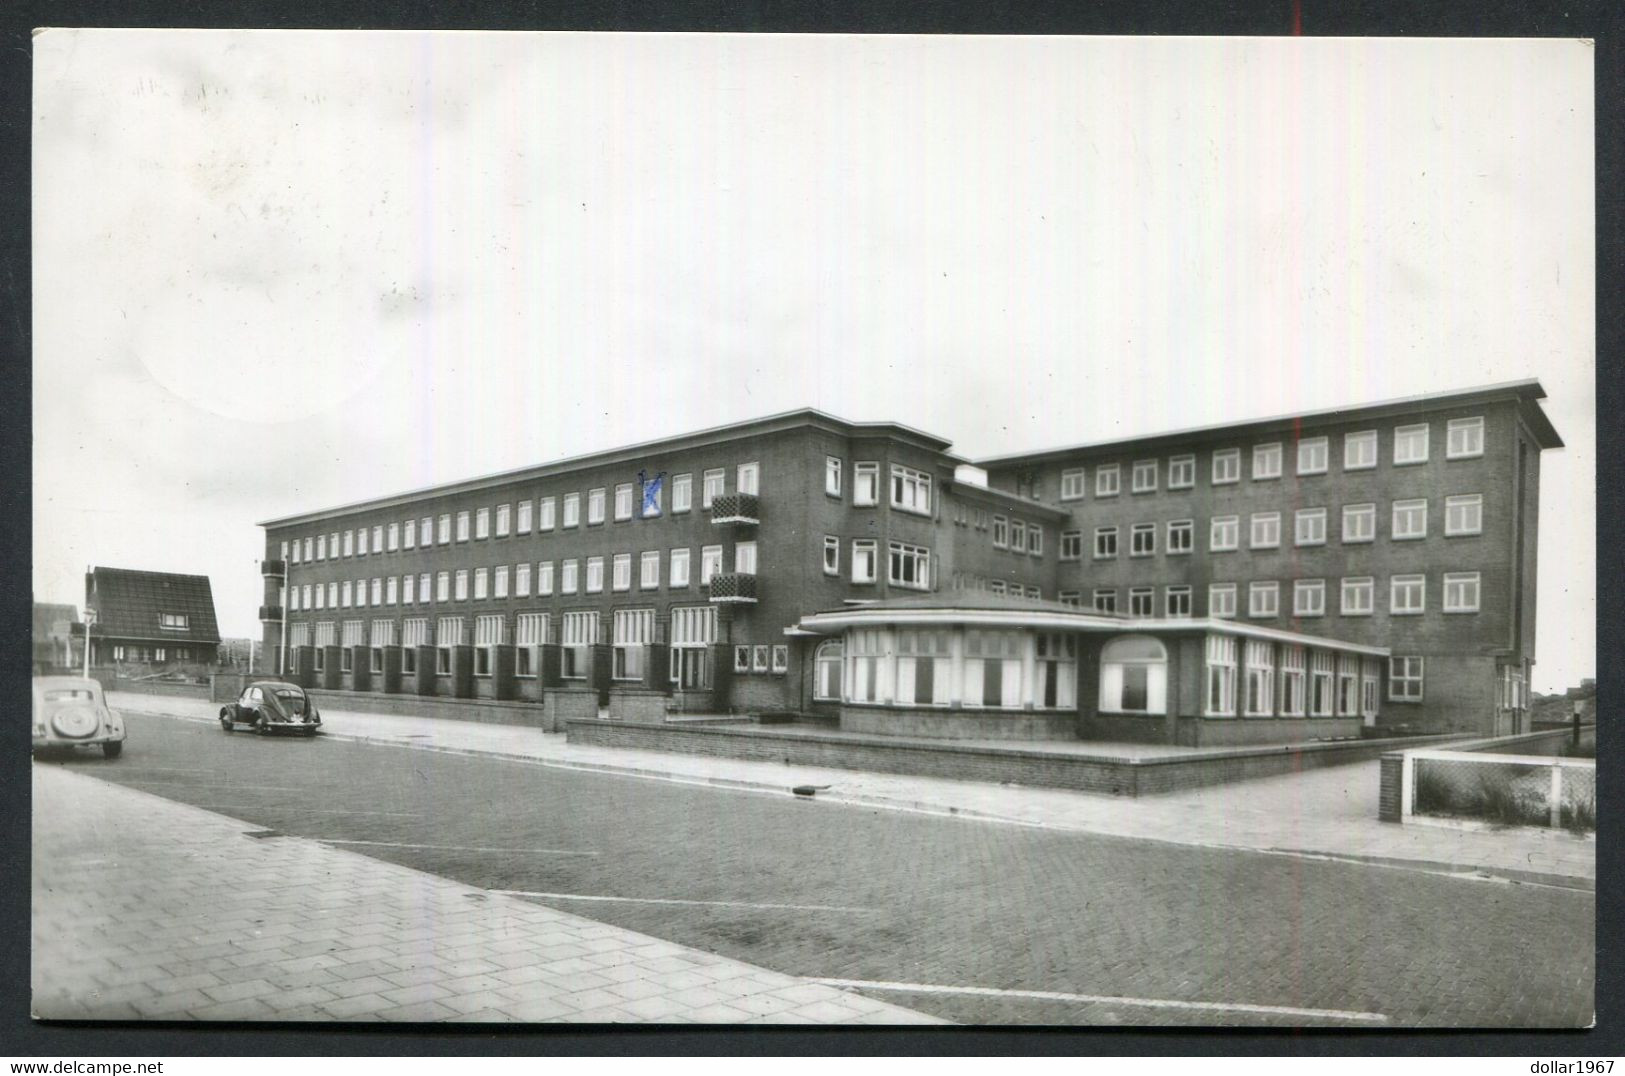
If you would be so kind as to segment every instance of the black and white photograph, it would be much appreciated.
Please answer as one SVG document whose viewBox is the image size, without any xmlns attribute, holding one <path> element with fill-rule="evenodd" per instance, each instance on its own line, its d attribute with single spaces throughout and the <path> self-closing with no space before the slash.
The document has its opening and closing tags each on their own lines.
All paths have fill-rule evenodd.
<svg viewBox="0 0 1625 1076">
<path fill-rule="evenodd" d="M 222 1027 L 633 1025 L 1255 1029 L 1353 1032 L 1591 1028 L 1597 1006 L 1597 252 L 1592 43 L 1580 38 L 1216 37 L 60 28 L 32 38 L 31 1014 L 37 1022 Z"/>
</svg>

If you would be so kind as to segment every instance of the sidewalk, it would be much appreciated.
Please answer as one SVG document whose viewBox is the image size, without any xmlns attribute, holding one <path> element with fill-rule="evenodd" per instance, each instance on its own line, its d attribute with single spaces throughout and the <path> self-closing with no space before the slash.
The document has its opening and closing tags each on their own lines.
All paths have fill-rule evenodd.
<svg viewBox="0 0 1625 1076">
<path fill-rule="evenodd" d="M 49 765 L 33 766 L 32 1010 L 36 1018 L 271 1021 L 399 1021 L 913 1024 L 942 1022 L 924 1014 L 305 840 L 280 836 L 256 840 L 245 823 Z"/>
<path fill-rule="evenodd" d="M 569 744 L 564 736 L 521 727 L 322 709 L 324 735 L 472 754 L 489 754 L 552 765 L 781 792 L 803 784 L 820 788 L 816 799 L 893 809 L 904 809 L 1174 843 L 1353 859 L 1391 866 L 1587 888 L 1595 884 L 1595 842 L 1560 832 L 1524 829 L 1489 832 L 1420 824 L 1399 825 L 1377 821 L 1380 762 L 1372 761 L 1137 799 L 1121 799 L 1068 791 Z M 213 722 L 219 706 L 205 701 L 117 692 L 108 696 L 114 708 Z"/>
</svg>

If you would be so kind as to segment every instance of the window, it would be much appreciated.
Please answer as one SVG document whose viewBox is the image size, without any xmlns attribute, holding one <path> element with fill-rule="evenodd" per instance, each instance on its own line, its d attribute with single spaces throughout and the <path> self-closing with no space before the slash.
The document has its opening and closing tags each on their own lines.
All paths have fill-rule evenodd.
<svg viewBox="0 0 1625 1076">
<path fill-rule="evenodd" d="M 1215 618 L 1234 618 L 1236 614 L 1236 605 L 1237 587 L 1233 582 L 1223 584 L 1210 584 L 1208 591 L 1208 616 Z"/>
<path fill-rule="evenodd" d="M 516 511 L 515 534 L 528 534 L 532 531 L 533 519 L 533 503 L 529 499 L 518 502 Z"/>
<path fill-rule="evenodd" d="M 1181 489 L 1194 487 L 1195 481 L 1195 455 L 1182 455 L 1170 458 L 1169 463 L 1168 489 Z"/>
<path fill-rule="evenodd" d="M 1280 544 L 1280 515 L 1277 511 L 1269 513 L 1253 513 L 1250 522 L 1250 547 L 1254 549 L 1278 548 Z"/>
<path fill-rule="evenodd" d="M 1094 559 L 1100 559 L 1114 558 L 1117 554 L 1118 538 L 1118 528 L 1114 526 L 1108 527 L 1097 527 L 1094 533 Z"/>
<path fill-rule="evenodd" d="M 585 593 L 589 594 L 602 593 L 604 585 L 604 558 L 600 556 L 586 558 L 585 585 Z"/>
<path fill-rule="evenodd" d="M 1480 573 L 1475 572 L 1467 573 L 1444 573 L 1444 613 L 1477 613 L 1480 608 Z"/>
<path fill-rule="evenodd" d="M 538 562 L 537 571 L 536 592 L 538 596 L 548 596 L 553 593 L 554 585 L 554 563 L 550 561 Z M 570 592 L 574 592 L 574 570 L 572 565 L 571 572 L 571 587 Z"/>
<path fill-rule="evenodd" d="M 465 569 L 455 571 L 455 600 L 460 601 L 468 600 L 469 571 Z"/>
<path fill-rule="evenodd" d="M 852 541 L 851 570 L 852 574 L 851 579 L 853 583 L 873 583 L 876 579 L 876 566 L 877 544 L 875 539 L 858 539 Z"/>
<path fill-rule="evenodd" d="M 1158 470 L 1159 464 L 1157 460 L 1140 460 L 1133 463 L 1131 473 L 1131 488 L 1134 493 L 1147 492 L 1154 492 L 1157 488 Z"/>
<path fill-rule="evenodd" d="M 580 493 L 570 493 L 563 496 L 562 515 L 562 527 L 571 528 L 579 526 L 580 520 Z"/>
<path fill-rule="evenodd" d="M 1011 631 L 967 630 L 964 635 L 964 647 L 962 701 L 966 707 L 1018 709 L 1022 700 L 1022 672 L 1025 635 Z"/>
<path fill-rule="evenodd" d="M 1374 607 L 1374 581 L 1372 577 L 1346 577 L 1341 580 L 1341 598 L 1340 613 L 1345 616 L 1367 616 L 1372 614 Z"/>
<path fill-rule="evenodd" d="M 1082 552 L 1082 531 L 1067 531 L 1060 534 L 1060 550 L 1059 554 L 1061 560 L 1077 560 L 1081 558 Z"/>
<path fill-rule="evenodd" d="M 560 594 L 570 595 L 577 593 L 579 582 L 579 565 L 577 559 L 571 558 L 560 563 L 559 572 Z"/>
<path fill-rule="evenodd" d="M 1389 659 L 1389 689 L 1388 696 L 1391 701 L 1417 702 L 1423 700 L 1424 676 L 1424 659 L 1419 656 L 1396 656 Z"/>
<path fill-rule="evenodd" d="M 548 618 L 546 614 L 530 613 L 517 614 L 515 628 L 515 674 L 520 677 L 529 678 L 536 676 L 539 665 L 537 650 L 547 643 Z"/>
<path fill-rule="evenodd" d="M 1170 521 L 1167 525 L 1167 551 L 1170 555 L 1177 554 L 1187 554 L 1192 552 L 1194 539 L 1194 525 L 1192 520 Z"/>
<path fill-rule="evenodd" d="M 416 534 L 417 526 L 415 520 L 409 519 L 401 523 L 401 548 L 411 549 L 416 547 Z"/>
<path fill-rule="evenodd" d="M 879 462 L 857 462 L 854 469 L 854 504 L 858 506 L 874 506 L 878 501 Z"/>
<path fill-rule="evenodd" d="M 702 547 L 701 576 L 700 581 L 701 585 L 709 584 L 713 576 L 721 573 L 723 569 L 723 552 L 721 544 Z"/>
<path fill-rule="evenodd" d="M 353 532 L 347 530 L 342 533 L 342 555 L 347 558 L 355 553 L 355 540 L 358 535 L 364 546 L 366 531 L 362 530 Z"/>
<path fill-rule="evenodd" d="M 1149 556 L 1155 554 L 1157 526 L 1148 522 L 1147 524 L 1134 524 L 1131 529 L 1131 557 L 1140 557 Z"/>
<path fill-rule="evenodd" d="M 1214 452 L 1212 459 L 1212 476 L 1211 481 L 1213 485 L 1233 484 L 1239 481 L 1240 473 L 1240 449 L 1228 449 Z"/>
<path fill-rule="evenodd" d="M 757 542 L 752 541 L 736 541 L 735 546 L 735 573 L 745 575 L 755 575 L 757 568 Z"/>
<path fill-rule="evenodd" d="M 631 483 L 620 483 L 614 487 L 614 520 L 619 521 L 625 521 L 631 519 L 633 511 L 633 488 Z"/>
<path fill-rule="evenodd" d="M 672 510 L 674 514 L 689 512 L 692 508 L 692 473 L 683 473 L 675 476 L 672 481 Z"/>
<path fill-rule="evenodd" d="M 528 561 L 514 566 L 514 597 L 530 597 L 532 567 Z"/>
<path fill-rule="evenodd" d="M 401 578 L 401 604 L 412 604 L 416 602 L 415 585 L 416 581 L 414 575 L 405 575 Z M 424 601 L 429 597 L 425 592 Z"/>
<path fill-rule="evenodd" d="M 487 539 L 490 535 L 490 508 L 482 507 L 476 511 L 475 520 L 475 539 Z"/>
<path fill-rule="evenodd" d="M 1239 516 L 1214 517 L 1210 524 L 1210 551 L 1218 552 L 1236 550 L 1239 545 Z"/>
<path fill-rule="evenodd" d="M 687 587 L 689 583 L 690 549 L 686 548 L 676 548 L 671 550 L 670 555 L 669 586 L 673 588 Z"/>
<path fill-rule="evenodd" d="M 1282 473 L 1282 463 L 1283 455 L 1281 443 L 1273 443 L 1255 446 L 1253 450 L 1252 479 L 1256 481 L 1279 478 Z"/>
<path fill-rule="evenodd" d="M 1415 464 L 1425 462 L 1428 458 L 1429 425 L 1424 424 L 1396 427 L 1394 445 L 1394 464 L 1399 465 Z"/>
<path fill-rule="evenodd" d="M 1273 714 L 1274 704 L 1272 691 L 1274 676 L 1272 643 L 1261 640 L 1247 640 L 1245 644 L 1245 715 L 1250 716 L 1269 716 Z"/>
<path fill-rule="evenodd" d="M 1323 508 L 1299 509 L 1295 514 L 1295 544 L 1299 546 L 1325 545 L 1327 538 L 1327 510 Z"/>
<path fill-rule="evenodd" d="M 814 679 L 813 696 L 815 700 L 826 701 L 839 700 L 842 696 L 842 669 L 844 662 L 844 646 L 839 640 L 823 641 L 817 648 L 814 655 Z"/>
<path fill-rule="evenodd" d="M 895 697 L 898 704 L 926 706 L 945 706 L 949 704 L 951 663 L 949 632 L 900 629 L 895 633 L 896 663 Z"/>
<path fill-rule="evenodd" d="M 1119 492 L 1120 486 L 1120 472 L 1119 465 L 1114 463 L 1096 467 L 1096 497 L 1116 496 Z"/>
<path fill-rule="evenodd" d="M 1128 616 L 1142 618 L 1154 616 L 1154 587 L 1135 587 L 1130 589 Z"/>
<path fill-rule="evenodd" d="M 1266 618 L 1278 616 L 1278 606 L 1279 590 L 1278 583 L 1270 581 L 1268 582 L 1254 582 L 1249 585 L 1249 617 Z"/>
<path fill-rule="evenodd" d="M 482 677 L 490 677 L 492 668 L 492 648 L 503 644 L 504 618 L 499 615 L 483 615 L 475 618 L 474 657 L 474 675 Z"/>
<path fill-rule="evenodd" d="M 1346 544 L 1372 542 L 1375 535 L 1375 505 L 1371 503 L 1346 505 L 1342 508 L 1342 541 Z"/>
<path fill-rule="evenodd" d="M 555 528 L 556 507 L 556 497 L 551 496 L 538 499 L 538 519 L 537 530 L 543 532 L 549 532 Z"/>
<path fill-rule="evenodd" d="M 1285 716 L 1303 716 L 1305 712 L 1305 649 L 1300 645 L 1283 645 L 1280 655 L 1280 676 L 1279 713 Z"/>
<path fill-rule="evenodd" d="M 587 511 L 587 525 L 596 525 L 601 524 L 605 521 L 606 491 L 604 487 L 599 487 L 588 490 Z"/>
<path fill-rule="evenodd" d="M 352 583 L 347 580 L 341 583 L 342 604 L 345 608 L 352 605 Z"/>
<path fill-rule="evenodd" d="M 1205 664 L 1207 673 L 1206 714 L 1214 716 L 1230 716 L 1236 713 L 1236 685 L 1237 641 L 1233 637 L 1218 635 L 1209 635 L 1207 639 Z"/>
<path fill-rule="evenodd" d="M 656 518 L 662 514 L 662 493 L 664 482 L 664 471 L 650 479 L 640 478 L 640 490 L 641 514 L 643 518 Z"/>
<path fill-rule="evenodd" d="M 646 656 L 653 639 L 653 609 L 637 610 L 618 610 L 613 614 L 612 657 L 612 678 L 618 680 L 639 680 L 644 676 L 647 668 Z"/>
<path fill-rule="evenodd" d="M 719 468 L 705 471 L 703 475 L 702 502 L 702 508 L 709 509 L 716 497 L 725 493 L 725 471 Z"/>
<path fill-rule="evenodd" d="M 1117 592 L 1115 588 L 1102 588 L 1093 590 L 1091 598 L 1091 604 L 1094 611 L 1103 614 L 1115 614 L 1117 610 Z"/>
<path fill-rule="evenodd" d="M 291 552 L 285 552 L 284 559 L 296 564 L 301 562 L 301 548 L 302 544 L 299 539 L 294 539 L 289 548 Z"/>
<path fill-rule="evenodd" d="M 1393 501 L 1392 510 L 1392 539 L 1397 540 L 1408 540 L 1425 538 L 1427 531 L 1427 501 L 1423 499 Z"/>
<path fill-rule="evenodd" d="M 1446 510 L 1445 533 L 1447 537 L 1475 535 L 1482 533 L 1482 494 L 1477 494 L 1447 496 L 1445 503 Z"/>
<path fill-rule="evenodd" d="M 1362 662 L 1362 714 L 1367 720 L 1367 724 L 1373 723 L 1378 714 L 1378 666 L 1369 658 Z"/>
<path fill-rule="evenodd" d="M 452 652 L 454 647 L 464 645 L 464 623 L 462 617 L 442 617 L 439 622 L 436 633 L 437 645 L 437 662 L 436 671 L 438 675 L 450 675 L 452 671 Z"/>
<path fill-rule="evenodd" d="M 1447 459 L 1454 459 L 1480 457 L 1484 452 L 1484 419 L 1480 417 L 1450 420 L 1447 425 Z"/>
<path fill-rule="evenodd" d="M 184 631 L 189 629 L 189 616 L 184 614 L 160 613 L 160 629 Z"/>
<path fill-rule="evenodd" d="M 561 650 L 561 674 L 564 678 L 581 679 L 587 676 L 588 648 L 598 642 L 598 613 L 589 611 L 566 612 L 562 615 Z"/>
<path fill-rule="evenodd" d="M 371 549 L 372 553 L 377 554 L 384 552 L 384 527 L 381 523 L 373 526 L 371 530 Z"/>
<path fill-rule="evenodd" d="M 396 521 L 388 524 L 387 531 L 388 551 L 393 552 L 398 550 L 400 537 L 400 525 Z"/>
<path fill-rule="evenodd" d="M 929 515 L 931 511 L 931 477 L 927 474 L 894 464 L 891 468 L 892 482 L 891 503 L 893 507 L 916 514 Z"/>
<path fill-rule="evenodd" d="M 1085 496 L 1086 482 L 1086 473 L 1083 468 L 1064 470 L 1061 475 L 1060 488 L 1060 499 L 1064 501 L 1081 499 Z"/>
<path fill-rule="evenodd" d="M 489 590 L 488 573 L 486 568 L 479 568 L 474 571 L 474 599 L 483 600 L 488 597 Z"/>
<path fill-rule="evenodd" d="M 464 510 L 458 512 L 456 516 L 456 541 L 461 542 L 468 541 L 470 537 L 470 511 Z"/>
<path fill-rule="evenodd" d="M 1395 615 L 1416 615 L 1425 612 L 1425 575 L 1398 575 L 1391 577 L 1390 614 Z"/>
<path fill-rule="evenodd" d="M 1192 587 L 1184 585 L 1178 586 L 1168 586 L 1165 590 L 1165 608 L 1166 616 L 1172 618 L 1188 618 L 1192 616 Z"/>
<path fill-rule="evenodd" d="M 316 560 L 326 560 L 327 542 L 325 534 L 317 537 L 316 546 Z"/>
<path fill-rule="evenodd" d="M 1355 654 L 1344 653 L 1338 655 L 1338 666 L 1337 711 L 1340 716 L 1358 716 L 1359 708 L 1359 697 L 1358 690 L 1360 667 L 1360 658 Z"/>
<path fill-rule="evenodd" d="M 338 607 L 338 592 L 339 584 L 336 582 L 329 582 L 327 590 L 328 607 L 333 608 Z"/>
<path fill-rule="evenodd" d="M 825 536 L 823 542 L 823 569 L 825 575 L 839 576 L 839 563 L 840 539 L 835 536 Z"/>
<path fill-rule="evenodd" d="M 1344 440 L 1344 471 L 1350 471 L 1376 468 L 1378 455 L 1377 431 L 1371 430 L 1346 434 Z"/>
<path fill-rule="evenodd" d="M 423 548 L 429 548 L 432 544 L 432 521 L 430 517 L 423 517 L 419 522 L 419 534 L 418 545 Z M 449 516 L 445 524 L 449 529 Z M 449 540 L 449 530 L 447 536 Z"/>
<path fill-rule="evenodd" d="M 889 582 L 893 585 L 910 589 L 927 590 L 930 584 L 930 553 L 928 549 L 895 542 L 889 542 Z"/>
<path fill-rule="evenodd" d="M 842 474 L 843 464 L 840 458 L 830 456 L 826 458 L 825 481 L 825 491 L 828 496 L 838 497 L 842 496 Z"/>
<path fill-rule="evenodd" d="M 1316 437 L 1299 441 L 1297 451 L 1297 474 L 1302 475 L 1322 474 L 1328 472 L 1329 444 L 1327 437 Z"/>
<path fill-rule="evenodd" d="M 1294 601 L 1293 612 L 1296 617 L 1316 617 L 1325 615 L 1325 581 L 1320 579 L 1295 581 L 1293 596 Z"/>
<path fill-rule="evenodd" d="M 425 572 L 419 575 L 418 580 L 418 587 L 419 601 L 426 603 L 431 602 L 431 591 L 430 584 L 431 578 L 429 573 Z"/>
<path fill-rule="evenodd" d="M 716 643 L 716 609 L 711 606 L 672 607 L 670 614 L 670 678 L 679 688 L 686 689 L 709 687 L 710 682 L 710 663 L 707 648 Z"/>
<path fill-rule="evenodd" d="M 1028 526 L 1028 551 L 1031 556 L 1042 557 L 1044 545 L 1042 525 L 1034 523 Z"/>
<path fill-rule="evenodd" d="M 640 556 L 640 572 L 639 583 L 640 589 L 658 589 L 659 583 L 661 556 L 658 550 L 642 552 Z"/>
<path fill-rule="evenodd" d="M 758 644 L 750 648 L 752 656 L 751 671 L 758 672 L 766 672 L 769 667 L 769 660 L 768 655 L 769 649 L 768 645 Z"/>
<path fill-rule="evenodd" d="M 1009 529 L 1008 520 L 1004 517 L 996 515 L 992 518 L 991 540 L 994 548 L 1006 548 L 1009 543 Z"/>
<path fill-rule="evenodd" d="M 1012 552 L 1022 553 L 1026 551 L 1027 528 L 1020 520 L 1012 520 L 1010 528 L 1010 548 Z"/>
<path fill-rule="evenodd" d="M 1069 591 L 1063 590 L 1058 593 L 1057 600 L 1064 604 L 1077 608 L 1082 608 L 1082 601 L 1081 592 L 1077 591 Z"/>
<path fill-rule="evenodd" d="M 442 514 L 438 518 L 436 528 L 437 540 L 439 544 L 448 544 L 451 540 L 451 514 Z"/>
<path fill-rule="evenodd" d="M 373 606 L 378 606 L 382 600 L 382 577 L 376 577 L 371 580 L 370 591 L 370 601 Z"/>
<path fill-rule="evenodd" d="M 760 469 L 758 461 L 739 464 L 736 470 L 737 493 L 755 495 L 759 493 L 759 475 Z"/>
<path fill-rule="evenodd" d="M 1329 651 L 1310 651 L 1311 674 L 1309 703 L 1311 716 L 1324 717 L 1333 715 L 1333 701 L 1334 657 Z"/>
</svg>

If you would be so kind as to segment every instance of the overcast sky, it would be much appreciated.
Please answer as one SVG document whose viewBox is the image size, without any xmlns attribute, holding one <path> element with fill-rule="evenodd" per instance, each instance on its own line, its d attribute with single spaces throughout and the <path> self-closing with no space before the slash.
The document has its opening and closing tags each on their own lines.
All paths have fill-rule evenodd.
<svg viewBox="0 0 1625 1076">
<path fill-rule="evenodd" d="M 948 437 L 971 458 L 1537 376 L 1567 448 L 1543 456 L 1537 689 L 1553 690 L 1594 674 L 1594 280 L 1592 50 L 1576 41 L 1463 41 L 51 31 L 34 38 L 34 596 L 82 605 L 84 569 L 92 564 L 209 574 L 224 634 L 258 636 L 260 520 L 808 405 L 856 420 L 898 420 Z"/>
</svg>

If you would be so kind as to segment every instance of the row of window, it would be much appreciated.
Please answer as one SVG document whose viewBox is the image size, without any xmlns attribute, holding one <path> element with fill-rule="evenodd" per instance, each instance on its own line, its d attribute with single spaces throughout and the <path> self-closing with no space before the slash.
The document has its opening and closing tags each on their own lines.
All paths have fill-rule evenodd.
<svg viewBox="0 0 1625 1076">
<path fill-rule="evenodd" d="M 932 479 L 929 474 L 894 463 L 890 469 L 890 504 L 893 508 L 921 515 L 930 515 L 932 511 Z M 860 507 L 875 506 L 879 500 L 880 464 L 875 461 L 858 461 L 853 465 L 853 504 Z M 827 496 L 843 498 L 844 461 L 840 457 L 826 456 L 825 490 Z"/>
<path fill-rule="evenodd" d="M 1479 613 L 1481 606 L 1481 574 L 1477 572 L 1446 572 L 1442 574 L 1442 611 L 1453 614 Z M 1427 579 L 1425 573 L 1389 576 L 1388 614 L 1397 616 L 1420 615 L 1427 611 Z M 1339 616 L 1369 616 L 1375 614 L 1376 577 L 1366 576 L 1339 579 Z M 1295 617 L 1327 616 L 1327 579 L 1302 579 L 1291 582 L 1291 613 Z M 1247 617 L 1270 618 L 1281 615 L 1282 583 L 1274 580 L 1246 583 Z M 1207 587 L 1207 617 L 1233 618 L 1238 615 L 1237 604 L 1241 583 L 1213 583 Z M 1193 617 L 1193 587 L 1186 585 L 1163 586 L 1163 616 L 1172 618 Z M 1156 617 L 1156 586 L 1129 587 L 1126 614 L 1135 617 Z M 1097 613 L 1118 614 L 1118 588 L 1102 588 L 1093 590 L 1086 605 Z M 1059 601 L 1081 608 L 1086 606 L 1082 591 L 1061 591 Z M 1013 592 L 1020 593 L 1021 587 L 1012 585 Z"/>
<path fill-rule="evenodd" d="M 895 541 L 887 542 L 887 580 L 892 585 L 907 589 L 928 590 L 931 586 L 931 553 L 929 549 Z M 870 584 L 877 582 L 879 542 L 875 539 L 852 539 L 851 544 L 851 583 Z M 840 576 L 841 538 L 826 534 L 823 541 L 822 565 L 825 575 Z"/>
<path fill-rule="evenodd" d="M 213 654 L 201 650 L 194 653 L 193 648 L 183 647 L 149 647 L 141 645 L 119 645 L 112 646 L 113 661 L 138 663 L 151 662 L 160 663 L 170 661 L 185 662 L 193 660 L 209 660 Z"/>
<path fill-rule="evenodd" d="M 1444 530 L 1445 537 L 1475 536 L 1483 533 L 1483 499 L 1481 493 L 1446 496 Z M 1389 540 L 1401 541 L 1426 539 L 1429 532 L 1429 504 L 1425 498 L 1392 501 Z M 1341 506 L 1341 540 L 1344 545 L 1375 542 L 1377 535 L 1377 506 L 1374 502 Z M 1325 545 L 1328 540 L 1328 508 L 1301 508 L 1292 513 L 1293 543 L 1301 547 Z M 1253 512 L 1249 518 L 1249 549 L 1275 549 L 1282 545 L 1283 512 Z M 1214 516 L 1210 521 L 1208 550 L 1215 553 L 1240 549 L 1240 515 Z M 1195 520 L 1169 520 L 1163 527 L 1166 553 L 1186 554 L 1194 551 Z M 1156 554 L 1159 523 L 1139 523 L 1128 526 L 1130 557 L 1150 556 Z M 1119 525 L 1095 527 L 1093 534 L 1093 559 L 1111 559 L 1119 555 Z M 1081 560 L 1084 551 L 1083 531 L 1065 531 L 1060 536 L 1060 560 Z"/>
<path fill-rule="evenodd" d="M 283 560 L 298 563 L 389 552 L 435 545 L 530 534 L 580 526 L 582 518 L 582 494 L 571 493 L 451 513 L 308 537 L 282 543 Z M 632 520 L 635 514 L 649 519 L 663 515 L 664 475 L 617 485 L 613 489 L 613 519 L 618 522 Z M 675 515 L 692 511 L 693 473 L 675 475 L 671 482 L 671 510 Z M 701 508 L 709 508 L 716 497 L 726 493 L 726 469 L 705 470 L 703 477 Z M 595 525 L 605 523 L 608 486 L 591 489 L 586 493 L 586 524 Z M 737 492 L 757 494 L 761 470 L 755 461 L 738 465 L 736 472 Z"/>
<path fill-rule="evenodd" d="M 1376 715 L 1379 665 L 1355 654 L 1306 649 L 1302 646 L 1247 639 L 1243 649 L 1235 637 L 1212 635 L 1207 638 L 1205 712 L 1211 716 L 1234 716 L 1240 708 L 1244 716 L 1350 717 Z M 1399 657 L 1390 659 L 1389 698 L 1395 701 L 1420 701 L 1422 689 L 1421 658 Z"/>
<path fill-rule="evenodd" d="M 1474 417 L 1447 421 L 1446 458 L 1451 460 L 1481 457 L 1484 452 L 1484 418 Z M 1430 424 L 1421 423 L 1394 428 L 1392 463 L 1397 466 L 1427 463 L 1430 452 Z M 1365 430 L 1342 436 L 1342 470 L 1346 472 L 1374 469 L 1378 463 L 1378 430 Z M 1303 476 L 1325 474 L 1330 470 L 1331 439 L 1324 436 L 1302 439 L 1296 443 L 1296 474 Z M 1283 473 L 1285 447 L 1280 441 L 1252 447 L 1250 479 L 1257 481 L 1279 479 Z M 1242 449 L 1230 448 L 1211 452 L 1210 483 L 1214 486 L 1239 483 L 1242 473 Z M 1158 458 L 1134 461 L 1129 468 L 1131 493 L 1149 493 L 1158 490 L 1165 462 Z M 1166 459 L 1166 489 L 1192 489 L 1196 483 L 1196 455 L 1186 454 Z M 1112 463 L 1094 466 L 1094 497 L 1113 497 L 1121 492 L 1122 464 Z M 1061 501 L 1083 499 L 1088 488 L 1088 471 L 1081 467 L 1063 470 L 1060 482 Z M 1035 484 L 1019 490 L 1024 495 L 1041 500 L 1041 491 Z"/>
</svg>

